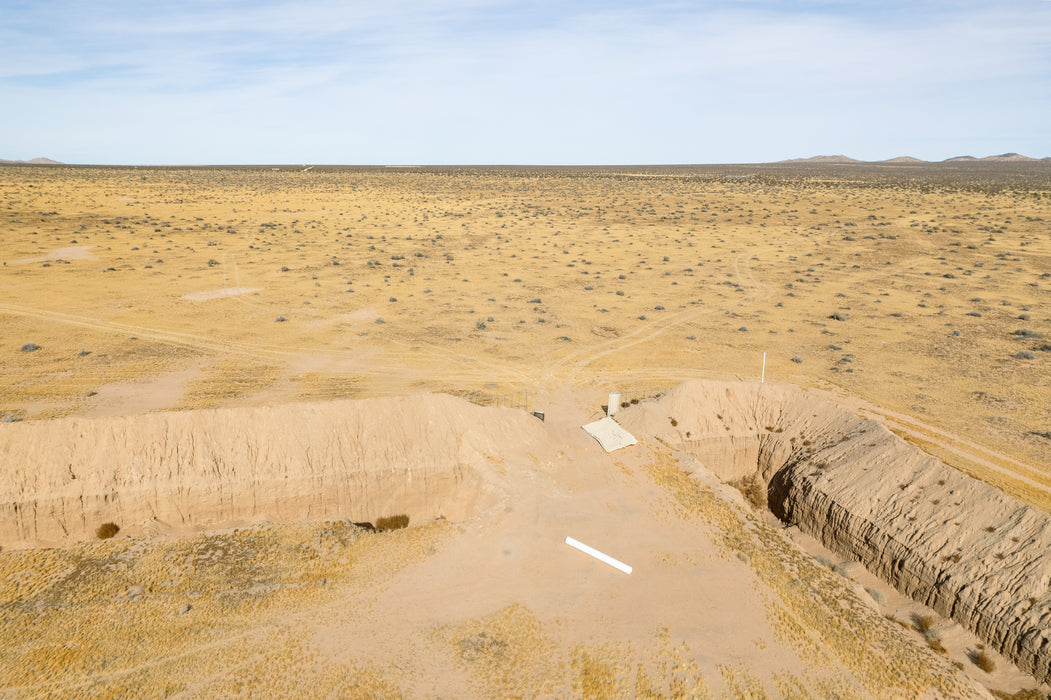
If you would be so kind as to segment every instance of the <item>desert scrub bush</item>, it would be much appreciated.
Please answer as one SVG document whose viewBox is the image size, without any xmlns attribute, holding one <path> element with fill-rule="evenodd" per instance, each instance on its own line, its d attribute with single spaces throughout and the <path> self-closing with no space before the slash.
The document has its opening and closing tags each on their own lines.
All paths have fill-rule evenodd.
<svg viewBox="0 0 1051 700">
<path fill-rule="evenodd" d="M 927 637 L 926 640 L 929 648 L 935 652 L 942 655 L 948 655 L 948 650 L 944 646 L 939 638 L 935 637 Z"/>
<path fill-rule="evenodd" d="M 986 673 L 992 673 L 995 669 L 995 662 L 987 652 L 983 649 L 979 649 L 977 650 L 972 650 L 968 655 L 971 661 L 982 670 Z"/>
<path fill-rule="evenodd" d="M 1036 359 L 1035 353 L 1031 351 L 1020 351 L 1014 355 L 1014 358 L 1017 359 L 1031 360 Z"/>
<path fill-rule="evenodd" d="M 32 352 L 38 350 L 40 346 L 35 343 L 27 343 L 22 346 L 21 349 L 24 352 Z"/>
<path fill-rule="evenodd" d="M 767 507 L 767 495 L 765 487 L 757 472 L 731 482 L 730 485 L 737 489 L 744 496 L 745 500 L 755 508 L 760 509 Z"/>
<path fill-rule="evenodd" d="M 933 629 L 935 622 L 934 616 L 930 615 L 923 615 L 913 614 L 911 617 L 914 629 L 925 636 Z"/>
<path fill-rule="evenodd" d="M 409 522 L 409 516 L 404 514 L 378 518 L 375 524 L 375 530 L 379 532 L 385 532 L 404 528 L 408 526 Z"/>
<path fill-rule="evenodd" d="M 117 524 L 111 522 L 107 522 L 100 525 L 96 530 L 96 537 L 99 539 L 109 539 L 115 536 L 119 532 L 120 528 Z"/>
<path fill-rule="evenodd" d="M 991 695 L 999 700 L 1047 700 L 1047 696 L 1037 688 L 1020 690 L 1013 694 L 1008 692 L 991 689 L 989 691 Z"/>
</svg>

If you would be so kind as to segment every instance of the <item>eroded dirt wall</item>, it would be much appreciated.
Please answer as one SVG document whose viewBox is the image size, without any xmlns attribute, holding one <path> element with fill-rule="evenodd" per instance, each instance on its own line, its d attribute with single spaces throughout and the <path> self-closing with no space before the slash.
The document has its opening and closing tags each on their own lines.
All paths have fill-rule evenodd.
<svg viewBox="0 0 1051 700">
<path fill-rule="evenodd" d="M 0 546 L 55 544 L 93 537 L 100 523 L 116 522 L 125 533 L 203 529 L 264 519 L 279 521 L 342 517 L 361 522 L 404 513 L 413 522 L 438 517 L 461 520 L 498 499 L 492 460 L 517 444 L 538 443 L 539 422 L 522 412 L 509 409 L 485 409 L 446 395 L 153 414 L 105 419 L 68 419 L 0 425 Z"/>
<path fill-rule="evenodd" d="M 859 561 L 898 590 L 962 624 L 1041 681 L 1051 677 L 1051 517 L 948 466 L 908 444 L 878 424 L 791 386 L 692 381 L 674 389 L 660 400 L 626 409 L 618 418 L 627 429 L 640 436 L 648 435 L 680 446 L 725 480 L 737 479 L 749 472 L 759 475 L 767 486 L 769 508 L 781 519 L 820 539 L 830 550 Z"/>
</svg>

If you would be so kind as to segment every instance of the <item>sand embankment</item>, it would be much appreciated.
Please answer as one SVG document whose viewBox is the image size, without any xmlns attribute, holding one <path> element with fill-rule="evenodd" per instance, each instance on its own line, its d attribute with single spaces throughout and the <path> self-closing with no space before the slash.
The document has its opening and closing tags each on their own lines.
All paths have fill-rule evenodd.
<svg viewBox="0 0 1051 700">
<path fill-rule="evenodd" d="M 267 519 L 277 521 L 340 518 L 362 521 L 405 513 L 413 523 L 442 516 L 456 521 L 510 502 L 515 493 L 503 474 L 504 460 L 553 452 L 559 440 L 551 429 L 520 410 L 482 408 L 450 396 L 433 395 L 90 419 L 77 418 L 0 425 L 0 542 L 4 547 L 63 543 L 92 538 L 99 524 L 112 520 L 130 534 L 202 530 Z M 760 478 L 771 510 L 843 556 L 854 558 L 904 593 L 964 625 L 1039 679 L 1051 677 L 1051 517 L 955 470 L 906 443 L 880 425 L 790 386 L 692 381 L 673 390 L 660 400 L 630 407 L 617 415 L 621 423 L 644 441 L 658 440 L 685 450 L 722 479 Z"/>
<path fill-rule="evenodd" d="M 140 415 L 91 419 L 77 418 L 0 425 L 0 542 L 4 547 L 60 544 L 94 537 L 95 529 L 103 522 L 116 522 L 124 532 L 189 531 L 263 520 L 287 521 L 317 518 L 346 518 L 361 522 L 405 513 L 412 522 L 438 517 L 460 520 L 500 500 L 499 474 L 491 460 L 523 443 L 538 443 L 542 425 L 528 414 L 510 409 L 484 409 L 457 398 L 438 395 Z"/>
<path fill-rule="evenodd" d="M 692 381 L 676 388 L 660 400 L 631 407 L 617 417 L 626 428 L 637 435 L 655 437 L 685 450 L 726 481 L 757 474 L 765 485 L 770 509 L 779 517 L 821 540 L 829 549 L 857 561 L 907 595 L 962 624 L 1039 679 L 1051 679 L 1051 517 L 948 466 L 898 438 L 882 426 L 790 386 Z"/>
</svg>

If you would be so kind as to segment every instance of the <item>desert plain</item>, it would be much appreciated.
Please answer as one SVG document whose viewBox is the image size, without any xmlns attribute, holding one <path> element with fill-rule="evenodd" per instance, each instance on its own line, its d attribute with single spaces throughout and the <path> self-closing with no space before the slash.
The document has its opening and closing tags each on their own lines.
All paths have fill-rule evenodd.
<svg viewBox="0 0 1051 700">
<path fill-rule="evenodd" d="M 281 504 L 282 488 L 266 482 L 267 517 L 225 517 L 221 498 L 202 497 L 200 513 L 122 520 L 112 539 L 91 536 L 106 514 L 95 510 L 76 533 L 19 535 L 12 527 L 0 553 L 2 622 L 8 643 L 0 654 L 0 693 L 13 697 L 82 696 L 527 697 L 981 697 L 1042 687 L 982 644 L 845 560 L 826 566 L 810 555 L 818 546 L 728 490 L 656 430 L 639 430 L 640 444 L 607 455 L 579 426 L 600 417 L 610 390 L 646 402 L 691 380 L 795 385 L 885 427 L 916 449 L 1044 514 L 1051 512 L 1051 163 L 813 164 L 647 168 L 379 167 L 100 168 L 7 166 L 0 169 L 0 438 L 5 502 L 39 496 L 60 483 L 29 488 L 29 473 L 62 474 L 61 433 L 100 431 L 143 446 L 163 435 L 211 433 L 254 446 L 253 425 L 276 441 L 308 435 L 332 413 L 358 415 L 376 440 L 358 450 L 358 462 L 404 469 L 402 450 L 417 456 L 435 486 L 336 520 L 323 508 Z M 626 576 L 564 546 L 568 534 L 618 551 L 636 567 Z M 414 510 L 409 528 L 371 533 L 352 522 Z M 91 478 L 114 495 L 134 479 L 101 461 Z M 148 475 L 166 468 L 99 449 L 105 458 Z M 198 492 L 212 494 L 238 467 L 199 476 Z"/>
</svg>

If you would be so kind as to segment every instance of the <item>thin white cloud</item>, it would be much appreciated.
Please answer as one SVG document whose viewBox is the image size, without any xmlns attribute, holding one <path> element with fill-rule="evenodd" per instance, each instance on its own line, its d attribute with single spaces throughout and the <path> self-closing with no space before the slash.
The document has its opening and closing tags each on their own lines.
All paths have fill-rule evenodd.
<svg viewBox="0 0 1051 700">
<path fill-rule="evenodd" d="M 104 3 L 91 9 L 55 2 L 29 6 L 0 31 L 0 87 L 28 109 L 0 117 L 0 157 L 49 154 L 64 160 L 82 159 L 54 151 L 96 154 L 87 160 L 142 162 L 241 162 L 321 160 L 328 162 L 621 162 L 755 160 L 849 149 L 862 158 L 899 155 L 905 146 L 933 142 L 952 131 L 955 140 L 912 154 L 924 157 L 954 155 L 937 151 L 1002 137 L 1003 150 L 1041 149 L 1032 155 L 1051 154 L 1042 115 L 1051 112 L 1051 5 L 1034 0 L 1005 7 L 935 2 L 872 6 L 814 2 L 794 10 L 764 2 L 636 5 L 481 2 L 296 3 Z M 59 105 L 79 104 L 77 118 Z"/>
</svg>

